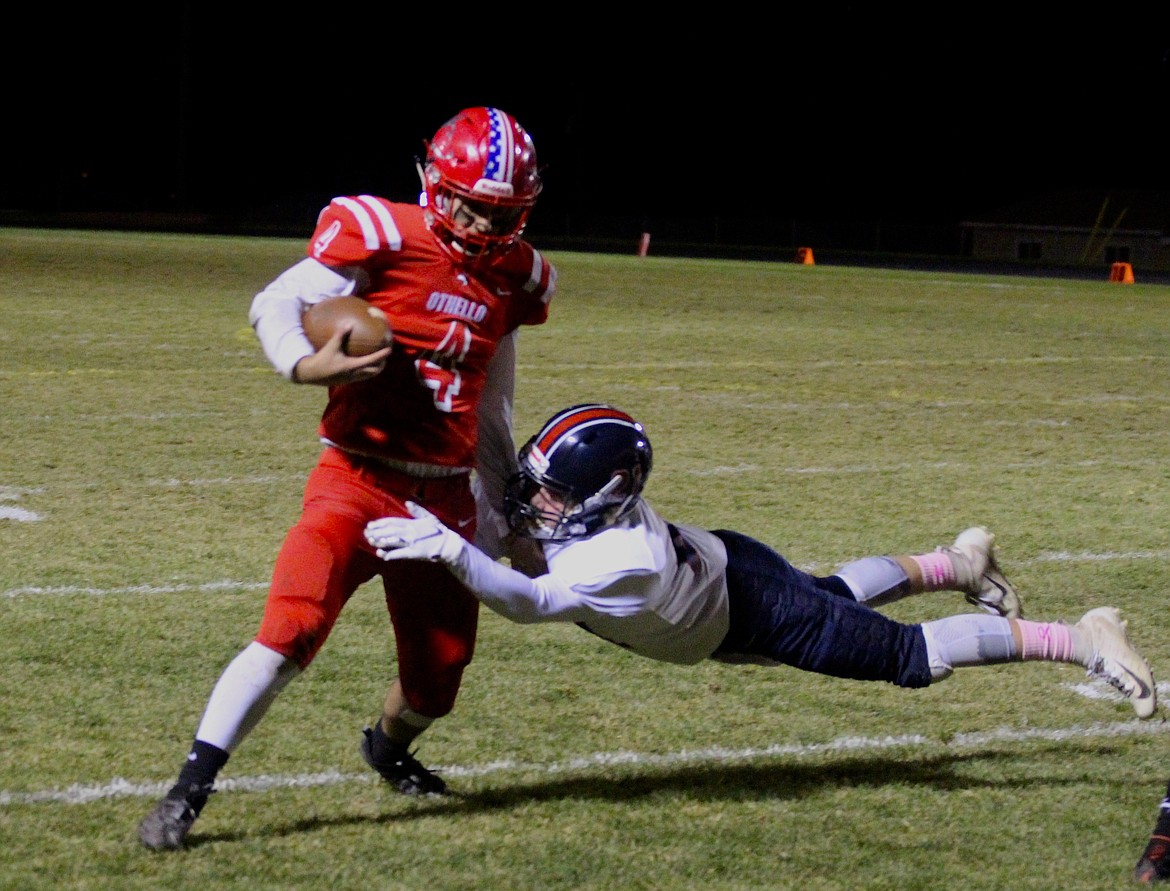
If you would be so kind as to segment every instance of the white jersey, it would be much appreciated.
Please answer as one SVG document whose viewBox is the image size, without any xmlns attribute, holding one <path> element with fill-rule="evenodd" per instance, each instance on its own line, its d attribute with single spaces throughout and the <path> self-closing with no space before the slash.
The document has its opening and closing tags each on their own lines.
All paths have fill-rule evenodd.
<svg viewBox="0 0 1170 891">
<path fill-rule="evenodd" d="M 727 553 L 721 540 L 706 530 L 684 525 L 669 525 L 642 498 L 622 521 L 585 538 L 544 545 L 549 573 L 532 579 L 491 561 L 472 548 L 465 548 L 453 570 L 487 607 L 514 621 L 524 623 L 559 621 L 576 623 L 601 637 L 648 658 L 674 663 L 693 664 L 711 656 L 728 632 Z"/>
</svg>

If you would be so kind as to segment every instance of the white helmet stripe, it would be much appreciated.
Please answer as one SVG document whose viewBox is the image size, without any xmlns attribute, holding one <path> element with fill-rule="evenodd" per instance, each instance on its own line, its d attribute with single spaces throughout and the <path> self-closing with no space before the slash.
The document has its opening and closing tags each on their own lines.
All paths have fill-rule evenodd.
<svg viewBox="0 0 1170 891">
<path fill-rule="evenodd" d="M 560 446 L 570 437 L 576 435 L 581 431 L 598 424 L 616 424 L 634 429 L 637 425 L 612 416 L 606 416 L 583 421 L 575 424 L 560 434 L 543 452 L 550 461 Z"/>
</svg>

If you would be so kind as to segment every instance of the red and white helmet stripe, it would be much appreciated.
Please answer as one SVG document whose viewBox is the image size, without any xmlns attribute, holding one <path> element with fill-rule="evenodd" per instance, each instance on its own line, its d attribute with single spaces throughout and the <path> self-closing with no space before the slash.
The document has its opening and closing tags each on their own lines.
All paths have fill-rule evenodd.
<svg viewBox="0 0 1170 891">
<path fill-rule="evenodd" d="M 639 428 L 637 422 L 629 415 L 608 405 L 598 404 L 586 404 L 571 408 L 553 417 L 535 437 L 528 455 L 534 470 L 541 474 L 547 472 L 548 466 L 558 447 L 570 437 L 589 427 L 599 423 L 616 423 L 633 428 Z"/>
</svg>

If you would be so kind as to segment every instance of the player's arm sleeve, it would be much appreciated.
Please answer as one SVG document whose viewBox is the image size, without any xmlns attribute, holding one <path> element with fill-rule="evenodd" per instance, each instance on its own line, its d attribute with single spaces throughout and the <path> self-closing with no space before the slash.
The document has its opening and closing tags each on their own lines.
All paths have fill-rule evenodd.
<svg viewBox="0 0 1170 891">
<path fill-rule="evenodd" d="M 522 288 L 532 299 L 523 306 L 519 324 L 526 325 L 539 325 L 547 321 L 549 314 L 549 305 L 557 289 L 557 269 L 538 251 L 532 248 L 531 264 Z"/>
<path fill-rule="evenodd" d="M 301 319 L 305 307 L 328 297 L 352 294 L 357 286 L 354 278 L 308 257 L 284 271 L 253 298 L 249 313 L 249 321 L 256 333 L 268 360 L 283 377 L 290 380 L 297 362 L 314 352 L 303 331 Z"/>
<path fill-rule="evenodd" d="M 561 621 L 565 622 L 578 621 L 586 602 L 566 582 L 551 574 L 531 578 L 494 560 L 474 546 L 465 544 L 455 562 L 447 564 L 454 575 L 467 586 L 484 605 L 512 621 L 524 624 Z"/>
<path fill-rule="evenodd" d="M 478 427 L 477 470 L 473 485 L 477 508 L 476 545 L 496 560 L 505 554 L 504 541 L 509 532 L 502 509 L 506 482 L 518 469 L 516 450 L 513 437 L 513 412 L 517 333 L 513 332 L 500 341 L 489 368 L 486 383 L 478 407 Z"/>
</svg>

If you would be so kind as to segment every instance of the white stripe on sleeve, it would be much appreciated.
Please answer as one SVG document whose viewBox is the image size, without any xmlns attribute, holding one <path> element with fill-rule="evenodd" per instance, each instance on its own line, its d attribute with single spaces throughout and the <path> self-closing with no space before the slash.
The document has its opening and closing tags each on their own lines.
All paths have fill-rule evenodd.
<svg viewBox="0 0 1170 891">
<path fill-rule="evenodd" d="M 381 244 L 381 239 L 377 231 L 374 221 L 365 205 L 346 197 L 333 198 L 333 203 L 342 206 L 351 212 L 359 225 L 366 249 L 372 251 L 377 250 Z"/>
<path fill-rule="evenodd" d="M 357 198 L 363 205 L 367 206 L 377 219 L 381 226 L 384 238 L 383 242 L 385 246 L 394 251 L 399 251 L 402 247 L 402 237 L 389 211 L 382 202 L 372 195 L 361 195 Z"/>
</svg>

